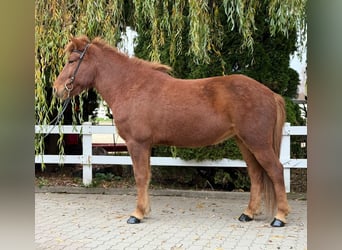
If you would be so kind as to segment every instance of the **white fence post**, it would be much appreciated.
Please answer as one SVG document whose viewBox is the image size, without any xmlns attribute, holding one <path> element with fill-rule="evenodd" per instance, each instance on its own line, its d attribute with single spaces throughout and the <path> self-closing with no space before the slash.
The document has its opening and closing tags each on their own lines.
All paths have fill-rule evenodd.
<svg viewBox="0 0 342 250">
<path fill-rule="evenodd" d="M 82 154 L 83 161 L 82 159 L 83 167 L 83 184 L 86 186 L 90 185 L 92 181 L 92 131 L 91 122 L 84 122 L 82 125 L 82 140 L 83 156 Z"/>
<path fill-rule="evenodd" d="M 285 123 L 283 129 L 283 135 L 282 139 L 280 155 L 280 159 L 281 163 L 284 163 L 290 160 L 290 128 L 290 123 Z M 289 193 L 290 191 L 290 168 L 284 168 L 283 173 L 284 171 L 284 179 L 286 192 Z"/>
</svg>

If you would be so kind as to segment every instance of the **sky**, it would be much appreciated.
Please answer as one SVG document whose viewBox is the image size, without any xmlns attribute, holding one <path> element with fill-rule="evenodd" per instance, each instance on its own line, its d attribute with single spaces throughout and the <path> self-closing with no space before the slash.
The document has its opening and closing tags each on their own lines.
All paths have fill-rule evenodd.
<svg viewBox="0 0 342 250">
<path fill-rule="evenodd" d="M 306 87 L 307 76 L 306 72 L 307 66 L 307 50 L 306 45 L 307 47 L 307 42 L 305 42 L 305 48 L 301 47 L 298 48 L 298 52 L 291 56 L 290 63 L 290 67 L 294 69 L 298 72 L 300 80 L 300 84 L 298 87 L 298 99 L 304 99 L 304 95 L 307 95 L 307 85 Z M 300 57 L 298 54 L 299 51 Z M 297 43 L 300 44 L 300 42 Z"/>
</svg>

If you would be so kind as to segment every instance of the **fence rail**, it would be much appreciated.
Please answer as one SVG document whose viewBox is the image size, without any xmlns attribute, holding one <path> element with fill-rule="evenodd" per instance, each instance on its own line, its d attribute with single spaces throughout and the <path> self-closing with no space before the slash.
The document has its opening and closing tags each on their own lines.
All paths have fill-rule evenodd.
<svg viewBox="0 0 342 250">
<path fill-rule="evenodd" d="M 89 185 L 92 181 L 92 164 L 130 165 L 132 165 L 131 157 L 127 156 L 93 155 L 92 152 L 92 134 L 112 134 L 116 132 L 115 126 L 102 125 L 93 125 L 89 122 L 86 122 L 82 125 L 77 126 L 67 125 L 57 127 L 49 125 L 35 125 L 35 134 L 43 133 L 42 134 L 50 133 L 53 134 L 58 134 L 61 132 L 65 134 L 82 134 L 82 155 L 35 155 L 35 163 L 79 164 L 83 165 L 83 185 Z M 307 126 L 292 126 L 288 123 L 285 123 L 283 130 L 283 135 L 281 148 L 280 159 L 284 167 L 284 175 L 286 192 L 290 192 L 290 168 L 307 168 L 307 159 L 290 159 L 290 149 L 291 135 L 307 135 Z M 186 161 L 179 158 L 165 157 L 157 157 L 151 156 L 151 166 L 182 166 L 205 167 L 246 167 L 246 163 L 241 160 L 224 159 L 215 161 L 204 161 L 198 162 L 193 160 L 189 161 Z"/>
</svg>

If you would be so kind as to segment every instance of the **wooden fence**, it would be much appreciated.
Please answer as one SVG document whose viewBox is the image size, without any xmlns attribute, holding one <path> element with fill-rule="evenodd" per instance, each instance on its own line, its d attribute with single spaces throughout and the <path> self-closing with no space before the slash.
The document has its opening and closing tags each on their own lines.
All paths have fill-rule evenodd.
<svg viewBox="0 0 342 250">
<path fill-rule="evenodd" d="M 42 125 L 35 125 L 35 133 L 44 133 L 58 134 L 61 132 L 65 134 L 81 134 L 82 138 L 82 155 L 35 155 L 35 163 L 79 164 L 83 165 L 83 185 L 89 185 L 92 181 L 92 164 L 133 165 L 129 156 L 99 155 L 92 155 L 92 134 L 112 134 L 116 133 L 115 126 L 101 125 L 93 125 L 89 122 L 86 122 L 82 125 L 77 126 L 67 125 L 62 126 Z M 281 148 L 280 159 L 284 167 L 284 175 L 286 190 L 286 192 L 290 192 L 290 168 L 307 168 L 307 159 L 290 159 L 290 149 L 291 135 L 307 135 L 307 126 L 292 126 L 288 123 L 285 123 L 283 130 L 283 135 Z M 225 159 L 214 161 L 186 161 L 179 158 L 165 157 L 157 157 L 151 156 L 151 166 L 181 166 L 204 167 L 246 167 L 246 163 L 241 160 L 235 160 Z"/>
</svg>

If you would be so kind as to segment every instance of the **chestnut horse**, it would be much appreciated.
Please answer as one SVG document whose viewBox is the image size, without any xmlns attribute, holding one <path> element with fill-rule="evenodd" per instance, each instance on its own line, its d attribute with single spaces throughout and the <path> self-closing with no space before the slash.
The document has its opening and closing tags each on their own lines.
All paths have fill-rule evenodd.
<svg viewBox="0 0 342 250">
<path fill-rule="evenodd" d="M 150 155 L 152 145 L 170 145 L 186 147 L 196 147 L 216 144 L 234 136 L 245 160 L 251 181 L 250 198 L 248 206 L 239 218 L 240 221 L 251 221 L 260 211 L 262 196 L 265 201 L 265 207 L 275 215 L 271 225 L 277 227 L 284 227 L 289 210 L 283 176 L 283 167 L 279 160 L 281 138 L 285 115 L 283 98 L 255 80 L 243 75 L 233 75 L 187 80 L 174 78 L 167 73 L 171 67 L 157 63 L 153 63 L 136 58 L 131 58 L 115 49 L 99 38 L 90 41 L 86 36 L 72 38 L 65 50 L 69 57 L 68 61 L 55 81 L 53 86 L 54 92 L 59 98 L 63 99 L 80 94 L 84 89 L 95 88 L 111 108 L 119 134 L 125 141 L 132 160 L 137 190 L 137 205 L 127 222 L 131 224 L 140 222 L 150 211 L 148 188 L 151 176 Z"/>
</svg>

